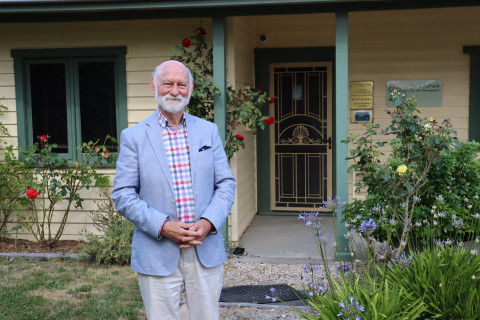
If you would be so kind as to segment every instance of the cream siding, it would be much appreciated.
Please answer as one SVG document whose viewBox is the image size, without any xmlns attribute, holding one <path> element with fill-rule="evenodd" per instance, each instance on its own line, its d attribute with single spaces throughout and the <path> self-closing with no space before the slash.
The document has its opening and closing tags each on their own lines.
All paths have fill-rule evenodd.
<svg viewBox="0 0 480 320">
<path fill-rule="evenodd" d="M 451 118 L 461 140 L 468 139 L 470 56 L 463 53 L 463 46 L 480 45 L 478 35 L 480 31 L 480 7 L 360 12 L 349 13 L 349 81 L 374 81 L 374 121 L 384 126 L 388 123 L 386 108 L 386 80 L 442 80 L 442 107 L 421 107 L 422 114 L 440 119 Z M 11 49 L 110 46 L 127 46 L 127 94 L 128 126 L 134 125 L 152 113 L 156 105 L 149 88 L 149 82 L 153 68 L 159 63 L 172 55 L 172 47 L 191 34 L 193 28 L 201 24 L 210 35 L 212 22 L 208 19 L 167 19 L 163 20 L 12 24 L 0 24 L 0 97 L 6 98 L 0 102 L 10 108 L 3 119 L 13 137 L 6 138 L 8 142 L 16 144 L 15 93 Z M 300 53 L 303 47 L 335 47 L 335 13 L 318 14 L 235 17 L 227 18 L 227 81 L 238 89 L 246 85 L 254 86 L 254 48 L 298 48 Z M 239 240 L 256 212 L 256 154 L 255 137 L 240 128 L 238 132 L 245 136 L 246 148 L 238 152 L 231 162 L 232 171 L 237 179 L 236 199 L 229 221 L 229 237 L 234 242 Z M 76 212 L 71 216 L 72 226 L 68 227 L 65 239 L 77 237 L 82 228 L 93 229 L 84 210 Z M 358 134 L 363 132 L 361 125 L 348 122 L 348 130 Z M 350 174 L 349 195 L 352 196 L 352 174 Z M 260 34 L 268 37 L 266 42 L 260 42 Z M 97 198 L 98 191 L 90 199 Z"/>
<path fill-rule="evenodd" d="M 374 121 L 383 128 L 391 122 L 385 111 L 387 97 L 386 80 L 442 80 L 442 107 L 420 107 L 421 115 L 427 117 L 431 116 L 441 121 L 445 118 L 450 118 L 461 140 L 468 140 L 469 93 L 470 77 L 470 56 L 462 52 L 465 45 L 479 45 L 478 36 L 480 32 L 480 7 L 462 8 L 366 12 L 349 13 L 349 81 L 374 81 Z M 349 124 L 349 130 L 359 135 L 364 131 L 361 124 Z M 349 194 L 351 199 L 353 189 L 351 172 L 349 184 Z M 377 139 L 387 139 L 384 135 Z"/>
<path fill-rule="evenodd" d="M 230 161 L 232 171 L 237 181 L 237 186 L 234 205 L 229 220 L 229 239 L 233 245 L 238 245 L 238 242 L 253 218 L 257 211 L 256 206 L 256 154 L 255 150 L 256 142 L 255 138 L 252 133 L 241 127 L 237 129 L 237 133 L 244 136 L 245 149 L 241 149 Z M 247 86 L 254 88 L 254 19 L 250 17 L 234 18 L 229 20 L 227 25 L 229 30 L 227 52 L 228 69 L 227 78 L 229 83 L 234 83 L 237 90 L 243 89 Z"/>
<path fill-rule="evenodd" d="M 182 39 L 191 35 L 194 29 L 201 25 L 211 34 L 211 19 L 164 19 L 162 20 L 108 21 L 104 22 L 84 22 L 9 24 L 0 24 L 0 42 L 3 46 L 0 50 L 0 97 L 6 98 L 0 103 L 7 106 L 9 110 L 2 119 L 9 129 L 12 136 L 6 139 L 11 144 L 17 145 L 17 132 L 15 108 L 15 97 L 13 60 L 10 54 L 11 49 L 71 48 L 80 47 L 127 46 L 126 64 L 128 125 L 132 126 L 150 115 L 156 107 L 156 103 L 151 93 L 149 85 L 152 72 L 156 65 L 172 56 L 172 49 L 175 45 L 180 44 Z M 62 239 L 79 239 L 84 231 L 96 232 L 89 215 L 89 210 L 95 210 L 96 206 L 93 200 L 98 200 L 103 188 L 92 188 L 81 193 L 84 197 L 84 209 L 72 209 Z M 22 231 L 18 233 L 19 238 L 34 239 L 28 231 Z M 114 168 L 102 170 L 112 176 L 110 181 L 113 186 Z"/>
</svg>

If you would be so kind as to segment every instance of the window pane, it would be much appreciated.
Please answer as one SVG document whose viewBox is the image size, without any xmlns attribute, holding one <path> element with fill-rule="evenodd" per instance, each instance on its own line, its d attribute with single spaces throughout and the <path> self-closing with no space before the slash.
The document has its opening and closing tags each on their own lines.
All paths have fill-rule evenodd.
<svg viewBox="0 0 480 320">
<path fill-rule="evenodd" d="M 94 141 L 99 140 L 102 144 L 107 134 L 116 138 L 116 111 L 114 71 L 114 63 L 110 61 L 105 62 L 79 62 L 79 86 L 80 102 L 81 124 L 82 142 Z M 111 151 L 117 151 L 114 147 Z"/>
<path fill-rule="evenodd" d="M 50 142 L 55 143 L 59 146 L 54 152 L 64 153 L 68 152 L 67 118 L 66 95 L 65 65 L 61 63 L 56 63 L 52 64 L 30 64 L 30 82 L 33 134 L 33 142 L 38 141 L 37 137 L 43 135 L 47 135 L 51 136 Z"/>
</svg>

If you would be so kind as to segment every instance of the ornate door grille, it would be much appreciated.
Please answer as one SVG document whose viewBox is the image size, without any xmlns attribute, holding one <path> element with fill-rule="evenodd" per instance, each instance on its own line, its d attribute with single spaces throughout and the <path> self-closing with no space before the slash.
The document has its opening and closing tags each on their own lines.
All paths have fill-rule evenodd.
<svg viewBox="0 0 480 320">
<path fill-rule="evenodd" d="M 274 115 L 275 123 L 271 130 L 271 188 L 272 210 L 317 210 L 331 193 L 332 148 L 331 139 L 331 63 L 293 63 L 289 64 L 271 64 L 271 86 L 270 91 L 275 93 L 276 101 L 271 106 L 270 114 Z"/>
</svg>

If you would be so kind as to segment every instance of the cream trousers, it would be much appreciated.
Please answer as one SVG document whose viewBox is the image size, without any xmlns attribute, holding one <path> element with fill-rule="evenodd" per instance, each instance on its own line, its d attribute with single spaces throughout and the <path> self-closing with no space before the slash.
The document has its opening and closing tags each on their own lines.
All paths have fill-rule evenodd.
<svg viewBox="0 0 480 320">
<path fill-rule="evenodd" d="M 207 268 L 202 265 L 198 259 L 195 248 L 181 249 L 179 263 L 177 268 L 173 274 L 168 276 L 151 276 L 138 273 L 138 281 L 148 320 L 180 320 L 179 304 L 182 285 L 184 285 L 186 296 L 186 301 L 190 316 L 190 320 L 215 320 L 219 319 L 219 307 L 218 303 L 222 287 L 223 275 L 223 265 L 211 268 Z"/>
</svg>

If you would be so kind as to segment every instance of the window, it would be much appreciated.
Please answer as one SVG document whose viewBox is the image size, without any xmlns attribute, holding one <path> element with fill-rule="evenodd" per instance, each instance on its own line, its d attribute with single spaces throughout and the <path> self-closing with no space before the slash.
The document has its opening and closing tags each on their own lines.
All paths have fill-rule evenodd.
<svg viewBox="0 0 480 320">
<path fill-rule="evenodd" d="M 55 151 L 68 157 L 75 161 L 79 159 L 80 153 L 76 148 L 84 142 L 99 140 L 101 144 L 105 137 L 109 135 L 118 138 L 121 130 L 127 127 L 126 112 L 126 100 L 125 59 L 126 49 L 122 47 L 110 48 L 51 49 L 37 50 L 12 50 L 12 55 L 14 59 L 19 146 L 23 149 L 37 141 L 37 137 L 46 134 L 51 136 L 51 141 L 59 146 Z"/>
</svg>

